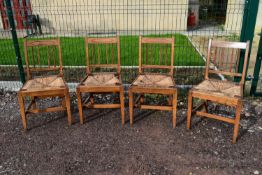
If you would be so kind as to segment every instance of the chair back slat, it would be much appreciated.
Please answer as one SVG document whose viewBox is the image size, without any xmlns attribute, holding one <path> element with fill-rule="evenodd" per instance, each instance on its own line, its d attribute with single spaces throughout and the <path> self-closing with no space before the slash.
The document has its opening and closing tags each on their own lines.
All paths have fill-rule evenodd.
<svg viewBox="0 0 262 175">
<path fill-rule="evenodd" d="M 113 37 L 109 38 L 87 38 L 85 39 L 86 51 L 86 59 L 87 65 L 86 70 L 87 74 L 91 74 L 93 68 L 108 69 L 116 69 L 118 74 L 120 74 L 120 42 L 119 37 Z M 115 55 L 115 50 L 117 50 L 117 55 Z M 117 58 L 114 57 L 116 56 Z"/>
<path fill-rule="evenodd" d="M 236 55 L 235 54 L 235 50 L 232 49 L 230 59 L 230 66 L 229 71 L 232 72 L 232 70 L 234 63 L 234 58 Z"/>
<path fill-rule="evenodd" d="M 37 51 L 38 61 L 38 65 L 41 65 L 40 56 L 40 49 L 41 48 L 37 47 Z"/>
<path fill-rule="evenodd" d="M 106 45 L 106 64 L 109 64 L 108 57 L 108 45 Z"/>
<path fill-rule="evenodd" d="M 148 46 L 146 46 L 146 64 L 148 64 Z M 151 64 L 152 64 L 152 63 L 151 62 Z"/>
<path fill-rule="evenodd" d="M 174 38 L 153 38 L 139 36 L 139 74 L 143 73 L 145 69 L 155 71 L 158 69 L 163 69 L 168 70 L 170 75 L 173 75 L 174 55 Z M 169 48 L 170 52 L 167 52 Z"/>
<path fill-rule="evenodd" d="M 155 52 L 151 51 L 150 53 L 151 53 L 149 58 L 150 60 L 150 64 L 153 65 L 154 63 L 155 58 L 154 60 L 155 54 Z M 153 46 L 153 50 L 156 50 L 156 48 L 154 44 Z M 149 47 L 149 44 L 145 44 L 148 46 L 146 47 Z M 151 47 L 152 49 L 152 44 Z M 150 49 L 148 49 L 148 50 L 149 50 Z"/>
<path fill-rule="evenodd" d="M 165 47 L 165 65 L 167 65 L 168 57 L 168 47 Z"/>
<path fill-rule="evenodd" d="M 159 65 L 161 65 L 162 61 L 162 47 L 160 47 L 159 50 Z"/>
<path fill-rule="evenodd" d="M 112 50 L 111 61 L 113 64 L 114 62 L 115 53 L 114 49 L 110 49 Z"/>
<path fill-rule="evenodd" d="M 217 65 L 217 48 L 215 48 L 214 57 L 214 64 Z"/>
<path fill-rule="evenodd" d="M 217 41 L 210 39 L 209 41 L 208 52 L 208 56 L 206 65 L 206 69 L 205 78 L 207 79 L 209 78 L 209 74 L 220 74 L 234 78 L 235 77 L 241 77 L 240 85 L 241 84 L 243 84 L 245 79 L 247 61 L 248 57 L 249 49 L 249 41 L 245 43 L 243 42 L 233 42 L 221 41 Z M 240 53 L 241 51 L 245 51 L 244 64 L 244 68 L 242 73 L 238 73 L 238 66 L 240 57 Z"/>
<path fill-rule="evenodd" d="M 100 46 L 98 44 L 97 48 L 98 60 L 98 64 L 100 64 Z"/>
<path fill-rule="evenodd" d="M 48 49 L 47 55 L 48 61 L 48 68 L 50 68 L 50 54 L 49 49 L 50 49 L 48 45 L 47 49 Z"/>
<path fill-rule="evenodd" d="M 36 65 L 35 60 L 33 47 L 31 47 L 32 59 L 34 69 Z"/>
<path fill-rule="evenodd" d="M 239 61 L 241 60 L 237 59 L 236 66 L 236 72 L 238 72 Z M 241 49 L 237 50 L 237 58 L 240 58 L 240 50 Z"/>
<path fill-rule="evenodd" d="M 220 57 L 219 63 L 219 67 L 221 67 L 222 69 L 224 61 L 225 57 L 225 48 L 221 48 Z"/>
<path fill-rule="evenodd" d="M 55 51 L 53 46 L 52 48 L 52 54 L 54 58 L 55 56 Z M 57 65 L 56 63 L 56 59 L 54 59 L 54 65 L 55 69 Z"/>
<path fill-rule="evenodd" d="M 24 43 L 25 60 L 27 69 L 27 78 L 30 79 L 32 78 L 32 74 L 38 72 L 42 72 L 59 71 L 60 76 L 63 76 L 62 67 L 62 57 L 61 50 L 60 39 L 52 39 L 48 40 L 25 40 Z M 59 68 L 56 67 L 56 60 L 60 61 L 59 62 Z M 53 65 L 51 65 L 51 59 L 53 59 Z M 55 53 L 55 48 L 57 51 L 57 53 Z"/>
</svg>

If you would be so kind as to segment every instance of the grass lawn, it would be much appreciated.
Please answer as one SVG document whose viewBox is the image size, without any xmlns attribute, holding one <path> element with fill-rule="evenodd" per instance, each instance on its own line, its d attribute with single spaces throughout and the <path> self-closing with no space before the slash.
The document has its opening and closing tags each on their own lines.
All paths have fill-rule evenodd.
<svg viewBox="0 0 262 175">
<path fill-rule="evenodd" d="M 85 55 L 84 37 L 61 37 L 61 45 L 62 49 L 63 65 L 70 66 L 81 66 L 86 64 Z M 201 57 L 189 41 L 186 36 L 180 34 L 176 34 L 172 36 L 176 37 L 175 38 L 175 66 L 201 66 L 205 64 Z M 121 65 L 128 66 L 133 66 L 138 65 L 138 46 L 139 36 L 120 36 L 121 54 Z M 16 58 L 13 46 L 12 39 L 0 39 L 0 65 L 11 65 L 16 64 Z M 23 60 L 23 64 L 24 62 L 23 39 L 19 39 L 19 44 Z M 161 37 L 169 37 L 172 35 L 161 35 Z M 155 37 L 157 35 L 148 35 L 151 37 Z M 156 56 L 155 60 L 160 59 Z"/>
</svg>

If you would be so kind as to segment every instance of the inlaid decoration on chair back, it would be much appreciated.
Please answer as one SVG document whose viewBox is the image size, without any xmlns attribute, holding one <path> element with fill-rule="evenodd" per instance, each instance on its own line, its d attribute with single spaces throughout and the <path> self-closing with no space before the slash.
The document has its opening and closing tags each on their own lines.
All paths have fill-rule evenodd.
<svg viewBox="0 0 262 175">
<path fill-rule="evenodd" d="M 247 60 L 248 62 L 249 46 L 250 44 L 248 40 L 245 44 L 245 42 L 233 42 L 221 41 L 217 41 L 210 39 L 209 41 L 208 50 L 208 54 L 206 66 L 205 79 L 209 78 L 210 74 L 215 74 L 219 75 L 228 76 L 232 78 L 236 78 L 237 77 L 241 78 L 240 84 L 244 84 L 246 72 Z M 241 52 L 245 54 L 244 60 L 244 64 L 242 73 L 238 73 L 238 69 L 240 56 Z"/>
<path fill-rule="evenodd" d="M 31 79 L 34 74 L 44 73 L 59 72 L 60 75 L 63 76 L 62 67 L 62 57 L 61 52 L 60 39 L 52 39 L 48 40 L 25 40 L 24 43 L 25 60 L 27 69 L 27 79 Z"/>
<path fill-rule="evenodd" d="M 117 71 L 118 74 L 120 74 L 120 42 L 119 37 L 113 37 L 109 38 L 87 38 L 85 39 L 86 49 L 86 63 L 87 65 L 86 70 L 87 74 L 91 74 L 91 72 L 97 69 L 99 69 L 108 72 Z"/>
<path fill-rule="evenodd" d="M 174 38 L 160 38 L 144 37 L 140 36 L 139 39 L 139 74 L 143 73 L 146 69 L 153 71 L 160 71 L 158 70 L 165 71 L 163 70 L 169 71 L 168 73 L 172 76 L 173 76 L 174 64 Z"/>
</svg>

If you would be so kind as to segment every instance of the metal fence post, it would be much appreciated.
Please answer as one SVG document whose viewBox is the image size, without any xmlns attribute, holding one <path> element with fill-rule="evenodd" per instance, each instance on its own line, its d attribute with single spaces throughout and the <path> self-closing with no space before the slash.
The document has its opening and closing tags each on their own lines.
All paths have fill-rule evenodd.
<svg viewBox="0 0 262 175">
<path fill-rule="evenodd" d="M 259 77 L 262 61 L 262 29 L 261 31 L 260 41 L 259 43 L 257 56 L 254 70 L 254 77 L 252 81 L 252 87 L 251 85 L 250 95 L 258 96 L 262 96 L 262 93 L 259 93 L 259 94 L 255 91 L 257 90 L 257 86 L 259 78 Z"/>
<path fill-rule="evenodd" d="M 250 56 L 252 45 L 254 34 L 255 27 L 256 23 L 257 14 L 258 12 L 259 0 L 245 0 L 245 4 L 244 11 L 242 27 L 241 32 L 240 40 L 241 42 L 245 42 L 248 40 L 250 40 L 250 47 L 249 58 Z M 244 52 L 241 52 L 240 54 L 238 70 L 239 73 L 242 73 L 244 64 Z M 247 67 L 248 69 L 249 61 L 249 60 L 248 59 Z M 240 78 L 237 78 L 236 81 L 240 81 Z"/>
<path fill-rule="evenodd" d="M 18 40 L 17 35 L 14 19 L 13 12 L 11 4 L 11 0 L 5 0 L 6 4 L 8 19 L 11 32 L 12 36 L 13 43 L 15 51 L 16 57 L 16 59 L 20 75 L 20 79 L 22 83 L 25 83 L 25 75 L 23 66 L 21 56 Z"/>
</svg>

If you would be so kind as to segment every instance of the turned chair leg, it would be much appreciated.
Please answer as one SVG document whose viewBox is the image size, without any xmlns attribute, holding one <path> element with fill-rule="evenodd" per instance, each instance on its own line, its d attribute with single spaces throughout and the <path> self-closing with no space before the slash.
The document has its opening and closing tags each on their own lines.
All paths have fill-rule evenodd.
<svg viewBox="0 0 262 175">
<path fill-rule="evenodd" d="M 68 124 L 71 125 L 72 123 L 71 109 L 70 102 L 70 97 L 69 92 L 66 92 L 65 97 L 67 111 L 68 119 Z"/>
<path fill-rule="evenodd" d="M 242 102 L 241 103 L 240 101 L 236 107 L 235 121 L 234 126 L 233 141 L 232 140 L 233 144 L 236 143 L 237 138 L 238 134 L 239 126 L 240 117 L 242 106 Z"/>
<path fill-rule="evenodd" d="M 140 104 L 143 104 L 144 102 L 144 94 L 141 94 L 140 100 Z"/>
<path fill-rule="evenodd" d="M 62 98 L 62 99 L 61 103 L 62 107 L 66 107 L 66 102 L 65 98 Z"/>
<path fill-rule="evenodd" d="M 63 98 L 62 96 L 61 103 L 62 107 L 66 108 L 66 102 L 65 97 Z M 64 111 L 64 115 L 67 115 L 67 111 Z"/>
<path fill-rule="evenodd" d="M 176 126 L 176 121 L 177 115 L 176 117 L 177 109 L 177 90 L 174 95 L 173 93 L 173 103 L 172 101 L 173 105 L 173 128 L 177 127 Z"/>
<path fill-rule="evenodd" d="M 23 97 L 19 92 L 18 95 L 18 101 L 19 103 L 21 116 L 22 120 L 23 127 L 26 131 L 27 127 L 27 124 L 25 110 L 24 101 Z"/>
<path fill-rule="evenodd" d="M 192 101 L 192 94 L 193 93 L 189 92 L 188 99 L 188 107 L 187 122 L 187 128 L 190 129 L 191 127 L 191 122 L 192 108 L 192 104 L 193 106 Z"/>
<path fill-rule="evenodd" d="M 173 97 L 174 96 L 170 95 L 168 97 L 168 105 L 170 105 L 171 107 L 172 103 Z"/>
<path fill-rule="evenodd" d="M 208 103 L 207 99 L 204 103 L 204 106 L 207 113 L 208 111 Z"/>
<path fill-rule="evenodd" d="M 125 122 L 125 118 L 124 109 L 125 111 L 124 102 L 124 91 L 123 86 L 120 90 L 120 104 L 121 108 L 120 106 L 121 110 L 121 114 L 122 122 L 122 127 L 124 127 Z"/>
<path fill-rule="evenodd" d="M 79 117 L 80 123 L 83 124 L 84 122 L 83 111 L 82 102 L 81 93 L 77 88 L 77 95 L 78 103 Z"/>
<path fill-rule="evenodd" d="M 90 93 L 90 100 L 91 104 L 94 104 L 94 97 L 93 93 Z"/>
<path fill-rule="evenodd" d="M 36 103 L 36 97 L 32 96 L 30 96 L 30 98 L 32 102 L 32 108 L 35 109 L 37 108 Z"/>
<path fill-rule="evenodd" d="M 130 121 L 130 125 L 133 126 L 133 121 L 134 123 L 133 119 L 134 121 L 133 112 L 133 92 L 132 94 L 131 90 L 129 90 L 129 109 Z"/>
</svg>

